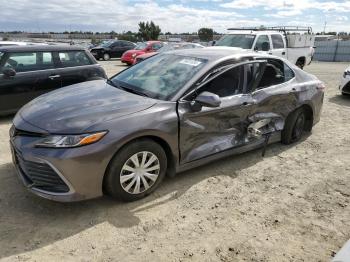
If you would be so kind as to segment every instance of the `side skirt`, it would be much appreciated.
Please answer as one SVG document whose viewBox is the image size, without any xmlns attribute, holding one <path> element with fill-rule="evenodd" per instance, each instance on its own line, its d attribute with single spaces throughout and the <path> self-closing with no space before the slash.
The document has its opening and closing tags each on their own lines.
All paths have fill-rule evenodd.
<svg viewBox="0 0 350 262">
<path fill-rule="evenodd" d="M 264 139 L 261 139 L 257 141 L 243 146 L 238 147 L 208 156 L 208 157 L 203 158 L 187 163 L 178 166 L 176 172 L 177 173 L 183 172 L 189 170 L 193 168 L 207 164 L 216 160 L 230 156 L 244 153 L 253 150 L 264 147 L 265 141 Z M 277 143 L 275 142 L 280 142 L 281 138 L 281 132 L 277 132 L 270 136 L 269 143 L 267 144 Z"/>
</svg>

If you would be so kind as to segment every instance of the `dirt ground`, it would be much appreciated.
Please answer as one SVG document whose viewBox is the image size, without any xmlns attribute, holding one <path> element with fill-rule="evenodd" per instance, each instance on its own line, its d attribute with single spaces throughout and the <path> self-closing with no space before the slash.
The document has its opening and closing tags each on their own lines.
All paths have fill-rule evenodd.
<svg viewBox="0 0 350 262">
<path fill-rule="evenodd" d="M 259 150 L 232 157 L 180 174 L 174 178 L 165 180 L 156 193 L 141 201 L 130 203 L 121 203 L 106 197 L 81 203 L 61 204 L 42 199 L 26 191 L 17 178 L 11 163 L 8 142 L 8 133 L 11 117 L 0 119 L 0 260 L 7 261 L 285 261 L 328 261 L 350 237 L 350 97 L 341 97 L 337 89 L 338 80 L 347 65 L 340 63 L 313 63 L 307 70 L 325 82 L 327 87 L 321 122 L 314 129 L 311 135 L 304 138 L 302 142 L 292 146 L 277 144 L 269 146 L 264 159 Z M 124 68 L 118 61 L 102 62 L 110 75 Z"/>
</svg>

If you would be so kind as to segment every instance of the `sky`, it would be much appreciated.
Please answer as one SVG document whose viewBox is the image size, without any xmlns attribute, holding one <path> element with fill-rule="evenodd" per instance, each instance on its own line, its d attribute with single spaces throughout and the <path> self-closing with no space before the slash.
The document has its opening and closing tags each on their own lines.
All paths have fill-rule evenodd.
<svg viewBox="0 0 350 262">
<path fill-rule="evenodd" d="M 108 32 L 113 30 L 117 32 L 130 31 L 138 31 L 138 21 L 154 21 L 165 32 L 179 33 L 184 32 L 195 32 L 202 27 L 209 27 L 222 34 L 230 27 L 253 26 L 265 26 L 288 25 L 312 26 L 315 32 L 320 32 L 324 30 L 325 21 L 327 22 L 326 31 L 345 31 L 350 32 L 350 0 L 248 0 L 181 0 L 177 1 L 165 0 L 41 0 L 0 0 L 1 11 L 0 20 L 0 31 L 10 31 L 14 30 L 35 32 L 50 31 L 99 31 Z"/>
</svg>

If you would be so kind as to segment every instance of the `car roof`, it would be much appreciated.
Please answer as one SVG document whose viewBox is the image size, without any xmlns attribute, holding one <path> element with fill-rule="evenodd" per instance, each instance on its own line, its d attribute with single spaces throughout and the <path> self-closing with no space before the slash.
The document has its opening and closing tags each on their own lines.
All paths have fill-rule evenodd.
<svg viewBox="0 0 350 262">
<path fill-rule="evenodd" d="M 81 51 L 85 50 L 85 48 L 76 46 L 60 45 L 29 45 L 27 46 L 6 46 L 0 47 L 0 52 L 34 52 L 41 51 L 45 52 L 45 51 L 49 52 L 62 51 Z"/>
<path fill-rule="evenodd" d="M 167 52 L 165 53 L 170 53 L 178 55 L 182 55 L 204 59 L 211 61 L 209 62 L 219 60 L 232 57 L 232 58 L 242 56 L 262 56 L 257 53 L 250 50 L 240 49 L 242 48 L 226 47 L 204 47 L 206 48 L 190 49 L 180 49 L 172 51 Z"/>
</svg>

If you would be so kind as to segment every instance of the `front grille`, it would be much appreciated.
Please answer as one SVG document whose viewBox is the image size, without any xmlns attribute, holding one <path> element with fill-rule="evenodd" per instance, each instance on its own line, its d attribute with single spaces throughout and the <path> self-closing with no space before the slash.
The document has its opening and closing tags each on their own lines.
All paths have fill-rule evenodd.
<svg viewBox="0 0 350 262">
<path fill-rule="evenodd" d="M 46 191 L 56 193 L 65 193 L 69 191 L 69 187 L 66 184 L 61 178 L 48 164 L 44 163 L 40 163 L 29 161 L 24 160 L 18 152 L 15 152 L 15 157 L 16 163 L 19 168 L 32 188 L 40 189 Z"/>
</svg>

